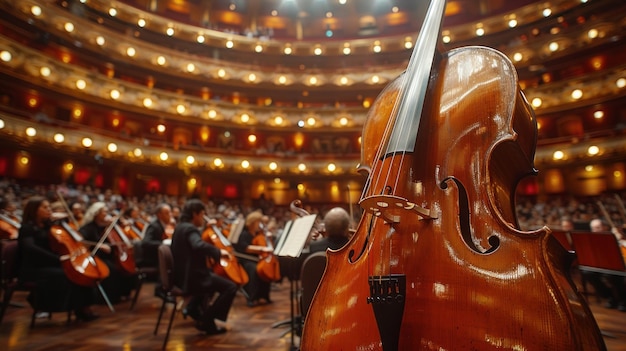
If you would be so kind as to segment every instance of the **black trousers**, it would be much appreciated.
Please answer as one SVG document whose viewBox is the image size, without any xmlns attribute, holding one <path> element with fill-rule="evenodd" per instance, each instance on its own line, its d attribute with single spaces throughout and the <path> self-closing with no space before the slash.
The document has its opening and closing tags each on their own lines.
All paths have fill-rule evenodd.
<svg viewBox="0 0 626 351">
<path fill-rule="evenodd" d="M 188 304 L 187 309 L 192 310 L 200 310 L 202 314 L 202 321 L 208 325 L 212 325 L 215 319 L 226 321 L 235 296 L 238 289 L 237 285 L 228 279 L 214 274 L 207 276 L 194 290 Z M 217 292 L 218 296 L 211 304 L 208 303 Z"/>
</svg>

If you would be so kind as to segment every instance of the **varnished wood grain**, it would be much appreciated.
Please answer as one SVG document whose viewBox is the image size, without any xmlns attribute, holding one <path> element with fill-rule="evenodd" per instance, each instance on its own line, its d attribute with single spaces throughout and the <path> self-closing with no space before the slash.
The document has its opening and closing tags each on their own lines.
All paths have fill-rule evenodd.
<svg viewBox="0 0 626 351">
<path fill-rule="evenodd" d="M 21 350 L 43 350 L 47 351 L 62 350 L 96 351 L 113 350 L 160 350 L 167 324 L 165 316 L 157 336 L 152 335 L 161 301 L 153 296 L 154 284 L 149 282 L 143 287 L 141 296 L 134 311 L 128 311 L 129 301 L 116 305 L 116 312 L 111 314 L 105 306 L 96 306 L 96 310 L 102 317 L 90 323 L 72 322 L 68 327 L 66 323 L 66 315 L 62 313 L 54 314 L 51 320 L 38 319 L 34 329 L 29 328 L 31 309 L 27 307 L 22 308 L 10 307 L 0 328 L 0 350 L 14 351 Z M 214 336 L 206 336 L 199 333 L 193 328 L 193 322 L 189 319 L 185 320 L 177 313 L 167 350 L 195 350 L 208 349 L 218 351 L 248 350 L 269 351 L 282 351 L 290 349 L 291 341 L 289 334 L 282 335 L 286 328 L 271 328 L 275 322 L 289 318 L 290 313 L 289 300 L 290 291 L 288 281 L 273 286 L 272 294 L 273 304 L 251 308 L 246 306 L 245 299 L 241 294 L 236 297 L 226 328 L 230 330 L 225 334 Z M 626 351 L 626 313 L 605 308 L 591 295 L 590 304 L 596 320 L 605 334 L 605 341 L 609 351 Z M 13 302 L 25 304 L 25 294 L 16 292 Z"/>
</svg>

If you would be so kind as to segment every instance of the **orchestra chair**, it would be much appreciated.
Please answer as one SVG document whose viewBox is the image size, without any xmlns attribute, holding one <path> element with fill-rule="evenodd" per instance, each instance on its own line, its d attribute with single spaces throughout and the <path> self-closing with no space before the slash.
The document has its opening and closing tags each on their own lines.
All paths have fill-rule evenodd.
<svg viewBox="0 0 626 351">
<path fill-rule="evenodd" d="M 626 268 L 619 244 L 615 235 L 609 232 L 570 232 L 572 241 L 577 257 L 580 270 L 620 276 L 626 276 Z"/>
<path fill-rule="evenodd" d="M 567 251 L 572 252 L 574 251 L 574 245 L 573 247 L 571 236 L 569 231 L 555 230 L 554 229 L 551 233 L 557 240 Z"/>
<path fill-rule="evenodd" d="M 169 245 L 161 244 L 158 248 L 158 264 L 159 276 L 163 294 L 159 296 L 162 300 L 162 304 L 153 334 L 156 335 L 158 330 L 163 313 L 167 304 L 171 304 L 173 305 L 164 341 L 163 340 L 162 350 L 165 350 L 169 337 L 170 332 L 176 312 L 184 300 L 188 295 L 183 292 L 183 290 L 173 284 L 174 274 L 174 264 L 171 249 Z"/>
<path fill-rule="evenodd" d="M 130 311 L 134 309 L 144 283 L 147 280 L 154 279 L 158 276 L 159 272 L 158 267 L 142 266 L 143 248 L 141 241 L 138 241 L 133 244 L 133 252 L 135 260 L 137 270 L 136 275 L 137 282 L 136 283 L 135 292 L 132 298 L 130 306 Z"/>
<path fill-rule="evenodd" d="M 23 282 L 18 279 L 17 255 L 18 251 L 18 244 L 17 240 L 2 240 L 0 243 L 0 259 L 1 263 L 0 272 L 0 281 L 2 292 L 2 305 L 0 308 L 0 324 L 2 321 L 7 309 L 11 304 L 11 300 L 15 291 L 21 291 L 30 293 L 34 295 L 33 311 L 31 317 L 30 329 L 34 328 L 38 313 L 43 312 L 48 312 L 48 319 L 52 318 L 52 311 L 46 311 L 40 310 L 37 306 L 37 286 L 35 282 Z M 67 313 L 67 324 L 71 321 L 72 310 L 68 308 Z M 68 302 L 70 297 L 68 296 Z"/>
<path fill-rule="evenodd" d="M 304 261 L 302 265 L 300 277 L 301 281 L 301 298 L 300 303 L 302 320 L 304 321 L 309 308 L 317 288 L 321 280 L 326 267 L 326 251 L 319 251 L 308 256 Z"/>
</svg>

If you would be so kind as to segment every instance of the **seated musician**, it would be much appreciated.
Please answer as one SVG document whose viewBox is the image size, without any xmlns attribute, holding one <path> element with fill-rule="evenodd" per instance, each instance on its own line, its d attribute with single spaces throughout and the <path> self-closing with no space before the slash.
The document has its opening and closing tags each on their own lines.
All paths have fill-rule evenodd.
<svg viewBox="0 0 626 351">
<path fill-rule="evenodd" d="M 606 307 L 613 309 L 617 308 L 621 311 L 626 312 L 626 290 L 624 286 L 625 281 L 624 277 L 615 275 L 605 274 L 594 272 L 582 272 L 585 279 L 593 286 L 596 293 L 599 297 L 607 299 Z M 589 225 L 592 232 L 610 232 L 615 235 L 619 243 L 621 244 L 623 236 L 618 228 L 611 228 L 605 220 L 599 218 L 595 218 L 590 221 Z"/>
<path fill-rule="evenodd" d="M 135 285 L 135 277 L 123 271 L 116 262 L 119 252 L 111 248 L 109 240 L 105 240 L 96 253 L 107 265 L 110 271 L 110 275 L 102 281 L 102 286 L 106 293 L 111 303 L 115 303 L 119 302 L 123 299 L 127 299 Z M 105 232 L 110 225 L 112 220 L 109 214 L 107 206 L 104 202 L 94 202 L 87 210 L 83 219 L 83 223 L 79 231 L 85 240 L 94 243 L 99 242 L 102 236 L 106 234 L 108 238 L 110 234 Z"/>
<path fill-rule="evenodd" d="M 31 293 L 28 298 L 29 302 L 40 310 L 51 312 L 72 310 L 80 321 L 90 321 L 99 317 L 89 308 L 93 304 L 94 288 L 79 286 L 68 280 L 60 262 L 70 258 L 58 255 L 51 249 L 50 244 L 51 217 L 52 213 L 49 202 L 43 197 L 36 196 L 29 199 L 24 208 L 23 219 L 18 238 L 19 279 L 24 282 L 35 282 L 37 287 L 35 302 Z"/>
<path fill-rule="evenodd" d="M 323 220 L 325 230 L 325 234 L 322 233 L 324 237 L 311 242 L 309 248 L 310 252 L 326 251 L 327 247 L 333 250 L 338 250 L 346 244 L 350 238 L 350 233 L 349 229 L 350 225 L 350 216 L 342 207 L 336 207 L 328 211 Z"/>
<path fill-rule="evenodd" d="M 217 327 L 215 320 L 226 321 L 237 290 L 237 285 L 231 281 L 227 279 L 212 273 L 211 269 L 207 267 L 206 261 L 207 257 L 218 262 L 222 256 L 230 255 L 226 250 L 222 250 L 203 240 L 199 228 L 204 226 L 205 206 L 199 199 L 192 199 L 185 204 L 181 213 L 180 222 L 173 233 L 171 246 L 174 264 L 174 284 L 192 296 L 186 308 L 183 313 L 192 317 L 196 322 L 196 328 L 210 335 L 224 333 L 225 329 Z M 209 301 L 214 293 L 220 294 L 210 305 Z"/>
<path fill-rule="evenodd" d="M 259 211 L 254 211 L 247 215 L 245 222 L 245 226 L 238 239 L 237 243 L 233 244 L 234 249 L 238 252 L 249 255 L 252 254 L 258 254 L 264 252 L 272 252 L 271 248 L 253 245 L 254 238 L 258 235 L 265 235 L 262 225 L 263 214 Z M 257 262 L 251 259 L 239 257 L 239 261 L 245 270 L 249 277 L 249 281 L 243 288 L 247 296 L 247 306 L 252 307 L 259 305 L 261 299 L 264 299 L 266 303 L 271 303 L 270 296 L 270 282 L 265 281 L 257 274 Z"/>
<path fill-rule="evenodd" d="M 77 223 L 82 223 L 84 216 L 85 209 L 82 203 L 77 201 L 71 204 L 70 207 L 72 214 Z M 77 228 L 73 228 L 77 230 L 79 229 Z"/>
<path fill-rule="evenodd" d="M 166 230 L 171 230 L 172 216 L 171 206 L 165 203 L 162 203 L 157 206 L 155 213 L 155 219 L 151 221 L 146 229 L 142 240 L 143 256 L 142 265 L 146 267 L 158 267 L 158 247 L 167 237 L 172 235 L 167 235 Z"/>
</svg>

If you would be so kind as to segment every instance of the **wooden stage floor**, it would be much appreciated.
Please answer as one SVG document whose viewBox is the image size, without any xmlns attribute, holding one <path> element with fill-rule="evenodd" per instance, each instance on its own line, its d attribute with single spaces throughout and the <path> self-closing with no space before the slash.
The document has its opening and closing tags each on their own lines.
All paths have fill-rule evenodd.
<svg viewBox="0 0 626 351">
<path fill-rule="evenodd" d="M 116 350 L 132 351 L 147 350 L 160 350 L 168 320 L 164 317 L 158 334 L 154 337 L 153 332 L 161 300 L 153 296 L 154 283 L 145 283 L 134 311 L 129 311 L 129 301 L 117 304 L 115 313 L 111 313 L 106 306 L 96 306 L 96 312 L 102 316 L 98 320 L 87 323 L 72 322 L 68 327 L 65 313 L 54 314 L 51 319 L 38 319 L 34 329 L 29 328 L 31 309 L 27 307 L 10 307 L 0 328 L 0 350 L 12 351 L 23 350 L 70 350 L 93 351 Z M 284 334 L 288 327 L 272 328 L 273 323 L 290 318 L 290 284 L 286 282 L 274 285 L 271 295 L 275 303 L 251 308 L 246 305 L 244 297 L 238 293 L 226 326 L 229 332 L 214 336 L 206 336 L 198 333 L 193 326 L 191 319 L 183 320 L 181 313 L 176 316 L 167 349 L 178 351 L 208 349 L 218 351 L 248 350 L 269 351 L 283 351 L 291 349 L 291 337 L 289 333 Z M 591 306 L 600 327 L 606 335 L 605 339 L 608 351 L 626 351 L 626 313 L 601 307 L 591 296 Z M 16 292 L 13 301 L 18 304 L 25 304 L 25 294 Z"/>
</svg>

